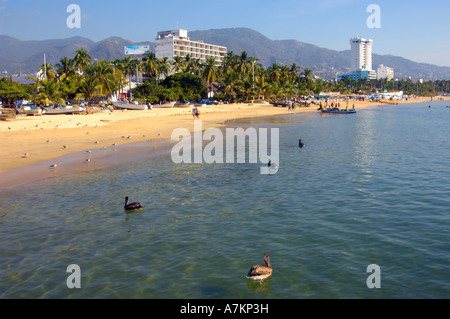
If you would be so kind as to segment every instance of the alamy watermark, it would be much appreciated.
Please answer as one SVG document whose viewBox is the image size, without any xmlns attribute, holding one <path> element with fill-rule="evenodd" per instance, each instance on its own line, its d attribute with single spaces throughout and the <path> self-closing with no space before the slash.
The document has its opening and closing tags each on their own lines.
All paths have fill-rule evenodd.
<svg viewBox="0 0 450 319">
<path fill-rule="evenodd" d="M 66 11 L 67 13 L 71 13 L 68 17 L 66 21 L 66 24 L 69 29 L 77 28 L 81 28 L 81 9 L 79 5 L 75 4 L 71 4 L 67 7 Z"/>
<path fill-rule="evenodd" d="M 78 265 L 74 264 L 72 264 L 67 267 L 66 272 L 71 273 L 68 277 L 66 281 L 66 284 L 69 289 L 71 289 L 75 288 L 80 289 L 81 287 L 81 269 Z"/>
<path fill-rule="evenodd" d="M 381 267 L 375 264 L 372 264 L 367 267 L 367 272 L 372 273 L 368 277 L 366 281 L 366 283 L 367 287 L 371 289 L 376 288 L 381 288 Z"/>
<path fill-rule="evenodd" d="M 375 4 L 371 4 L 366 8 L 367 13 L 371 13 L 367 19 L 366 23 L 368 28 L 372 29 L 375 28 L 381 28 L 381 9 L 379 5 Z"/>
<path fill-rule="evenodd" d="M 270 156 L 268 146 L 269 132 L 267 128 L 259 128 L 259 130 L 250 127 L 245 130 L 242 128 L 225 128 L 226 135 L 224 139 L 222 130 L 215 128 L 208 128 L 203 133 L 202 120 L 194 120 L 194 137 L 187 128 L 177 128 L 172 133 L 171 140 L 179 142 L 172 147 L 171 156 L 172 160 L 175 164 L 188 163 L 205 163 L 209 164 L 216 163 L 246 163 L 246 145 L 248 145 L 248 163 L 253 163 L 255 164 L 259 162 L 266 165 L 260 167 L 260 173 L 265 175 L 274 174 L 278 171 L 279 163 L 279 128 L 270 128 Z M 211 141 L 204 148 L 203 141 Z M 224 152 L 224 140 L 225 142 L 225 155 Z M 235 150 L 237 154 L 235 158 Z"/>
</svg>

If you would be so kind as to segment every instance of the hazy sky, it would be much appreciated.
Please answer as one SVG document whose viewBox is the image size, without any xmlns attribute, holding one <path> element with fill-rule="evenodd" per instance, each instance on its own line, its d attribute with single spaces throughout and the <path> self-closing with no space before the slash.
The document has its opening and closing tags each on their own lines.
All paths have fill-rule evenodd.
<svg viewBox="0 0 450 319">
<path fill-rule="evenodd" d="M 317 0 L 313 1 L 295 0 L 158 0 L 18 0 L 0 0 L 0 33 L 24 40 L 36 40 L 66 38 L 73 36 L 82 36 L 98 41 L 114 35 L 136 42 L 153 41 L 158 31 L 174 29 L 178 26 L 189 31 L 236 27 L 247 27 L 259 32 L 273 40 L 295 39 L 304 42 L 335 50 L 346 50 L 350 48 L 349 39 L 355 35 L 374 39 L 374 53 L 398 55 L 415 61 L 450 66 L 450 0 L 418 0 Z M 77 4 L 81 9 L 81 28 L 68 29 L 66 21 L 71 13 L 67 13 L 67 7 L 71 4 Z M 367 8 L 371 3 L 380 7 L 381 28 L 368 28 L 367 21 L 372 12 L 367 13 Z"/>
</svg>

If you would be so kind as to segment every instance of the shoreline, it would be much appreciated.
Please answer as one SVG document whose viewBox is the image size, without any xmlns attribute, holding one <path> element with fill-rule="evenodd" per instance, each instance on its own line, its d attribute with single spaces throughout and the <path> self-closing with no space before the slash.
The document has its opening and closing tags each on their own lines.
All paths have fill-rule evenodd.
<svg viewBox="0 0 450 319">
<path fill-rule="evenodd" d="M 186 128 L 192 133 L 194 128 L 191 108 L 155 108 L 147 111 L 119 111 L 100 113 L 89 115 L 47 115 L 32 117 L 26 117 L 0 122 L 0 185 L 0 189 L 10 188 L 42 179 L 89 171 L 163 154 L 172 144 L 171 135 L 174 128 Z M 200 108 L 203 130 L 213 127 L 225 127 L 225 122 L 238 119 L 293 114 L 297 114 L 317 112 L 317 105 L 306 108 L 298 108 L 291 110 L 285 107 L 274 107 L 269 104 L 226 104 L 218 106 L 204 106 Z M 357 109 L 372 106 L 386 105 L 369 101 L 350 101 L 349 106 L 355 104 Z M 406 101 L 398 101 L 399 104 L 408 103 L 418 103 L 430 101 L 430 98 L 417 98 Z M 49 169 L 52 164 L 58 164 L 57 169 Z M 90 162 L 85 161 L 89 158 Z"/>
</svg>

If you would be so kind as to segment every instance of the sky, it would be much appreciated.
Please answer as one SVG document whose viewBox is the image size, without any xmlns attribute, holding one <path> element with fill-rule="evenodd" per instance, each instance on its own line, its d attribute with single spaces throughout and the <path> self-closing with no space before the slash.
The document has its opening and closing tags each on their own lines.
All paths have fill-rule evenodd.
<svg viewBox="0 0 450 319">
<path fill-rule="evenodd" d="M 415 0 L 282 0 L 124 0 L 0 0 L 0 34 L 6 35 L 23 40 L 35 40 L 58 39 L 81 36 L 98 42 L 111 36 L 117 36 L 135 42 L 154 41 L 158 31 L 171 30 L 178 27 L 189 31 L 244 27 L 257 31 L 273 40 L 296 40 L 339 51 L 350 49 L 349 39 L 356 36 L 374 39 L 373 53 L 401 56 L 414 61 L 446 66 L 450 66 L 450 1 L 446 0 L 419 1 Z M 70 4 L 77 4 L 80 9 L 80 28 L 68 28 L 67 21 L 75 11 L 66 12 Z M 368 7 L 374 3 L 379 10 L 367 12 Z M 368 24 L 368 19 L 376 24 Z"/>
</svg>

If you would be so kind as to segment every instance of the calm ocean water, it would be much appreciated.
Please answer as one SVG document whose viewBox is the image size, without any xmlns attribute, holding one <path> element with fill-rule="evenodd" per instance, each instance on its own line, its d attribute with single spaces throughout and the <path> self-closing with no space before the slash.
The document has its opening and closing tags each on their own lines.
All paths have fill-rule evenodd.
<svg viewBox="0 0 450 319">
<path fill-rule="evenodd" d="M 449 145 L 450 109 L 446 108 L 448 101 L 365 108 L 352 115 L 291 115 L 235 121 L 232 126 L 280 127 L 280 169 L 276 175 L 260 175 L 260 164 L 173 164 L 169 155 L 95 171 L 46 180 L 0 194 L 0 298 L 271 298 L 275 299 L 330 298 L 450 298 L 450 149 Z M 262 284 L 244 278 L 252 264 L 263 263 L 263 252 L 269 252 L 274 270 L 273 276 Z M 66 270 L 72 263 L 81 267 L 81 289 L 67 289 L 66 280 L 70 274 Z M 365 283 L 368 277 L 367 266 L 377 264 L 381 270 L 381 288 L 369 289 Z M 122 209 L 125 194 L 145 205 L 143 212 L 127 214 Z M 299 137 L 307 144 L 301 151 L 297 146 Z"/>
</svg>

